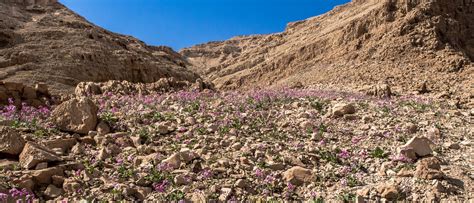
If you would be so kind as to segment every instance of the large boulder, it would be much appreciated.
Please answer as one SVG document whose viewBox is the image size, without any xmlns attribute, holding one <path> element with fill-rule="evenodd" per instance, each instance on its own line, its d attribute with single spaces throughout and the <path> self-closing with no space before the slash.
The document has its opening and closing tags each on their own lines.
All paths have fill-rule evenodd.
<svg viewBox="0 0 474 203">
<path fill-rule="evenodd" d="M 80 98 L 74 98 L 63 103 L 56 107 L 52 113 L 52 120 L 60 129 L 64 131 L 77 133 L 82 134 L 86 134 L 90 131 L 95 130 L 98 120 L 97 114 L 98 112 L 98 108 L 93 101 L 88 98 L 82 97 Z"/>
<path fill-rule="evenodd" d="M 312 176 L 312 174 L 311 170 L 303 168 L 299 166 L 294 166 L 296 167 L 293 167 L 283 173 L 283 177 L 286 181 L 298 186 L 308 182 L 311 182 Z"/>
<path fill-rule="evenodd" d="M 432 154 L 433 152 L 430 146 L 435 144 L 429 139 L 425 137 L 419 136 L 415 136 L 411 139 L 404 145 L 399 148 L 399 152 L 407 157 L 412 159 L 416 158 L 414 155 L 421 157 L 427 156 Z"/>
<path fill-rule="evenodd" d="M 44 162 L 48 162 L 61 161 L 61 158 L 56 155 L 56 154 L 45 147 L 32 142 L 28 142 L 25 146 L 19 157 L 19 162 L 20 164 L 23 168 L 30 169 L 34 167 L 39 163 Z"/>
<path fill-rule="evenodd" d="M 21 153 L 25 144 L 24 140 L 21 136 L 19 132 L 9 127 L 0 127 L 0 153 L 10 154 L 13 155 L 17 155 Z"/>
<path fill-rule="evenodd" d="M 350 104 L 344 103 L 339 103 L 333 106 L 331 113 L 331 116 L 337 118 L 341 117 L 347 114 L 352 114 L 356 113 L 356 109 L 354 105 L 355 104 L 348 103 Z"/>
</svg>

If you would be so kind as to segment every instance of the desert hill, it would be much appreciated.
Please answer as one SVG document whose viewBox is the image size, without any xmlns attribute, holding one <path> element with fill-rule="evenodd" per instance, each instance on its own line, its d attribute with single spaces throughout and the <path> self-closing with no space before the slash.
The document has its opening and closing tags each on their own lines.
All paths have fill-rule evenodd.
<svg viewBox="0 0 474 203">
<path fill-rule="evenodd" d="M 326 14 L 298 22 L 290 23 L 284 32 L 275 34 L 237 37 L 221 42 L 212 42 L 184 49 L 180 51 L 194 66 L 196 71 L 211 80 L 221 89 L 247 89 L 258 87 L 293 85 L 300 82 L 306 86 L 317 84 L 344 86 L 357 88 L 382 82 L 388 82 L 400 91 L 415 91 L 425 83 L 432 91 L 467 99 L 473 97 L 474 22 L 474 2 L 467 0 L 439 0 L 435 1 L 419 0 L 357 0 L 335 8 Z"/>
<path fill-rule="evenodd" d="M 35 1 L 9 0 L 0 0 L 0 80 L 26 83 L 31 85 L 35 83 L 47 83 L 53 93 L 66 92 L 70 93 L 79 82 L 84 81 L 104 82 L 110 80 L 125 80 L 133 82 L 154 82 L 162 78 L 174 78 L 178 80 L 193 81 L 200 77 L 187 69 L 188 64 L 181 56 L 168 47 L 156 47 L 150 46 L 132 37 L 116 34 L 96 26 L 57 2 L 48 0 Z"/>
</svg>

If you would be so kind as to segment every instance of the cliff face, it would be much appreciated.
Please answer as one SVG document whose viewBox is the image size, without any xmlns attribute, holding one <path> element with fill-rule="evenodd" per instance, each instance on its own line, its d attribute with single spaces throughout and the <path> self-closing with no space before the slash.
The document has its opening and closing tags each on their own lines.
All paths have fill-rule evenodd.
<svg viewBox="0 0 474 203">
<path fill-rule="evenodd" d="M 298 82 L 308 85 L 321 83 L 348 86 L 358 86 L 369 85 L 386 80 L 404 91 L 415 89 L 422 81 L 427 81 L 429 88 L 439 91 L 446 91 L 466 97 L 473 97 L 473 68 L 472 61 L 474 57 L 474 4 L 471 0 L 356 0 L 345 5 L 337 7 L 329 13 L 302 21 L 289 24 L 284 32 L 270 35 L 265 35 L 238 37 L 222 42 L 214 42 L 184 49 L 180 52 L 195 66 L 196 71 L 211 79 L 219 87 L 225 89 L 244 89 L 259 86 L 274 86 L 289 85 Z"/>
<path fill-rule="evenodd" d="M 53 93 L 66 92 L 71 92 L 76 84 L 82 81 L 89 81 L 100 82 L 110 80 L 127 80 L 133 82 L 153 82 L 163 78 L 175 78 L 176 80 L 195 81 L 199 76 L 187 69 L 188 64 L 179 54 L 166 47 L 152 47 L 132 37 L 116 34 L 95 26 L 54 0 L 0 0 L 0 80 L 15 82 L 22 82 L 26 84 L 47 83 Z"/>
</svg>

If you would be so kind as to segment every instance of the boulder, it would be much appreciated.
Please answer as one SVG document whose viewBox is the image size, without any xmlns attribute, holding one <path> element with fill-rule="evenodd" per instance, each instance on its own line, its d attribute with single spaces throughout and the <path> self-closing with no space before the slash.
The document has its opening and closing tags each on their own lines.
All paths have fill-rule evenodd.
<svg viewBox="0 0 474 203">
<path fill-rule="evenodd" d="M 17 155 L 21 153 L 25 144 L 25 142 L 20 133 L 16 130 L 9 127 L 0 127 L 0 153 L 10 154 L 13 155 Z"/>
<path fill-rule="evenodd" d="M 434 157 L 431 157 L 423 159 L 418 163 L 414 176 L 421 179 L 431 180 L 436 179 L 441 179 L 445 178 L 445 174 L 441 171 L 440 172 L 441 166 L 441 161 L 438 159 Z"/>
<path fill-rule="evenodd" d="M 52 183 L 52 177 L 55 176 L 63 176 L 64 174 L 64 168 L 59 166 L 55 167 L 53 167 L 40 170 L 35 170 L 31 172 L 31 175 L 35 183 L 40 184 L 48 184 Z"/>
<path fill-rule="evenodd" d="M 289 169 L 283 173 L 283 177 L 286 181 L 298 186 L 305 184 L 303 183 L 311 182 L 312 177 L 312 173 L 311 170 L 303 168 L 299 166 L 296 166 Z"/>
<path fill-rule="evenodd" d="M 52 113 L 52 120 L 55 125 L 64 131 L 77 133 L 82 134 L 86 134 L 90 131 L 95 131 L 98 120 L 97 116 L 98 108 L 93 101 L 88 98 L 81 97 L 83 98 L 74 98 L 63 103 L 56 107 Z"/>
<path fill-rule="evenodd" d="M 59 188 L 54 185 L 50 184 L 46 189 L 44 192 L 44 195 L 48 198 L 53 199 L 58 197 L 62 195 L 65 192 L 60 188 Z"/>
<path fill-rule="evenodd" d="M 399 148 L 399 152 L 406 151 L 411 151 L 411 148 L 415 154 L 419 157 L 423 157 L 429 155 L 431 155 L 433 152 L 430 146 L 434 144 L 432 141 L 425 137 L 422 137 L 416 136 L 411 139 L 404 145 Z"/>
<path fill-rule="evenodd" d="M 44 162 L 48 162 L 61 161 L 61 158 L 56 155 L 56 154 L 45 147 L 35 143 L 29 142 L 28 142 L 25 146 L 19 157 L 19 162 L 20 164 L 23 168 L 30 169 L 34 167 L 39 163 Z"/>
<path fill-rule="evenodd" d="M 347 114 L 352 114 L 356 113 L 356 109 L 354 105 L 353 104 L 339 103 L 333 107 L 331 112 L 331 116 L 337 118 L 342 117 Z"/>
<path fill-rule="evenodd" d="M 75 138 L 61 138 L 59 139 L 51 140 L 43 142 L 44 145 L 50 149 L 54 149 L 57 148 L 61 149 L 63 153 L 69 150 L 74 146 L 76 145 L 77 141 Z"/>
</svg>

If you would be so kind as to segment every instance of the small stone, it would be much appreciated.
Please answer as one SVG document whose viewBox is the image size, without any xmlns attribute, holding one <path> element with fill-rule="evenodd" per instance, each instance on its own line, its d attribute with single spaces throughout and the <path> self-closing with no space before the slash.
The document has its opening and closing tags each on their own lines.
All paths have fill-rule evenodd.
<svg viewBox="0 0 474 203">
<path fill-rule="evenodd" d="M 48 163 L 47 162 L 44 162 L 37 164 L 35 170 L 39 170 L 46 169 L 48 167 Z"/>
<path fill-rule="evenodd" d="M 221 193 L 219 197 L 219 200 L 223 202 L 227 202 L 231 196 L 233 192 L 232 188 L 221 188 Z"/>
<path fill-rule="evenodd" d="M 98 159 L 103 161 L 110 157 L 110 155 L 105 148 L 103 148 L 101 149 L 100 150 L 98 155 Z"/>
<path fill-rule="evenodd" d="M 240 143 L 234 143 L 231 147 L 235 150 L 240 150 L 242 148 L 242 144 Z"/>
<path fill-rule="evenodd" d="M 284 170 L 286 166 L 284 165 L 286 164 L 278 163 L 270 163 L 266 166 L 269 168 L 275 171 L 280 170 Z"/>
<path fill-rule="evenodd" d="M 382 184 L 383 185 L 379 185 L 376 189 L 377 191 L 381 196 L 381 197 L 386 199 L 389 200 L 395 200 L 397 199 L 399 194 L 398 189 L 396 186 L 392 185 Z"/>
<path fill-rule="evenodd" d="M 405 130 L 406 132 L 412 134 L 416 133 L 418 130 L 418 129 L 417 125 L 416 125 L 412 123 L 408 123 L 407 125 L 406 123 Z"/>
<path fill-rule="evenodd" d="M 137 198 L 138 200 L 142 201 L 146 200 L 147 196 L 152 192 L 152 189 L 148 187 L 145 187 L 135 186 L 135 190 L 133 196 Z"/>
<path fill-rule="evenodd" d="M 187 176 L 189 175 L 182 174 L 178 174 L 180 175 L 175 176 L 174 181 L 175 184 L 179 186 L 183 185 L 187 185 L 191 183 L 191 177 Z"/>
<path fill-rule="evenodd" d="M 411 177 L 413 176 L 413 172 L 405 168 L 402 168 L 397 174 L 397 176 L 402 177 Z"/>
<path fill-rule="evenodd" d="M 32 174 L 31 174 L 35 183 L 40 184 L 50 184 L 52 181 L 52 176 L 62 176 L 64 175 L 64 171 L 62 167 L 53 167 L 51 168 L 47 168 L 45 169 L 32 171 Z"/>
<path fill-rule="evenodd" d="M 72 178 L 68 178 L 67 180 L 66 178 L 63 184 L 63 188 L 66 192 L 71 194 L 76 192 L 81 188 L 81 184 L 74 179 Z"/>
<path fill-rule="evenodd" d="M 295 166 L 288 170 L 283 173 L 283 177 L 285 180 L 286 181 L 298 186 L 302 185 L 305 183 L 310 182 L 312 177 L 312 173 L 311 170 L 303 168 L 299 166 Z"/>
<path fill-rule="evenodd" d="M 111 132 L 111 130 L 109 126 L 106 122 L 102 121 L 97 125 L 96 130 L 99 135 L 105 135 Z"/>
<path fill-rule="evenodd" d="M 185 119 L 185 123 L 188 125 L 195 125 L 196 123 L 196 119 L 193 117 L 188 117 Z"/>
<path fill-rule="evenodd" d="M 62 189 L 60 188 L 58 188 L 54 185 L 50 184 L 46 189 L 44 192 L 44 195 L 49 198 L 52 199 L 53 199 L 60 196 L 64 193 Z"/>
<path fill-rule="evenodd" d="M 455 143 L 451 143 L 449 146 L 450 149 L 454 149 L 457 150 L 461 148 L 461 146 L 459 144 Z"/>
<path fill-rule="evenodd" d="M 234 185 L 234 186 L 238 188 L 245 189 L 250 186 L 248 184 L 248 183 L 249 182 L 244 179 L 240 179 L 236 181 Z"/>
<path fill-rule="evenodd" d="M 188 149 L 182 149 L 181 151 L 172 155 L 168 158 L 162 161 L 162 163 L 167 163 L 168 165 L 174 169 L 176 169 L 180 167 L 181 163 L 185 163 L 186 164 L 197 158 L 199 158 L 199 156 L 197 153 L 193 152 Z"/>
</svg>

